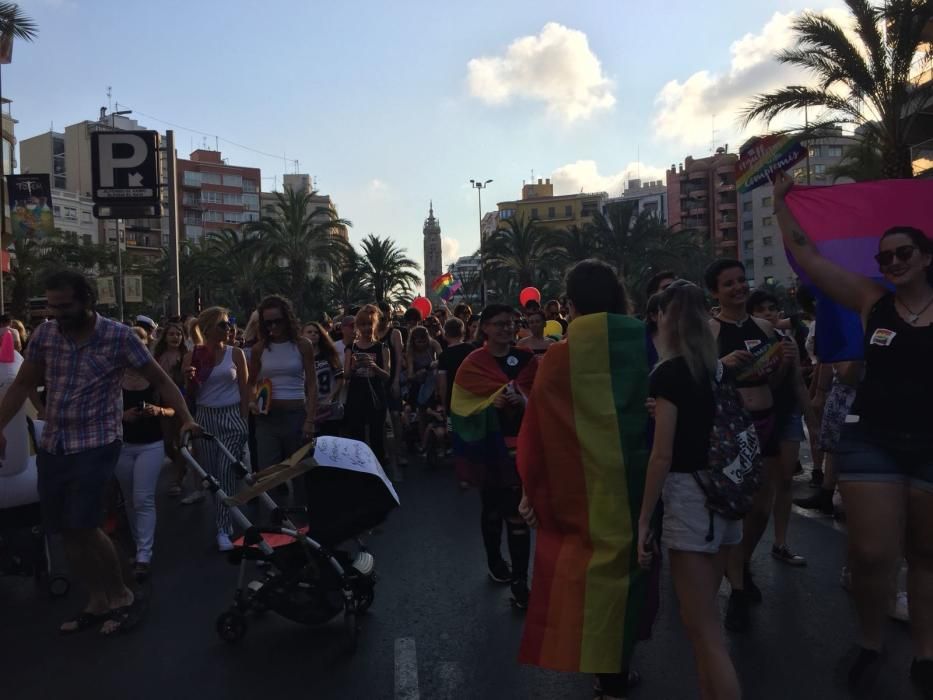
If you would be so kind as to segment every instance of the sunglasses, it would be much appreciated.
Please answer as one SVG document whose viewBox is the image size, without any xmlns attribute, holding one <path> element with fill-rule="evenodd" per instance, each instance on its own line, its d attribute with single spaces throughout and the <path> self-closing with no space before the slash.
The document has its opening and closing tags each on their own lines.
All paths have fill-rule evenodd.
<svg viewBox="0 0 933 700">
<path fill-rule="evenodd" d="M 874 256 L 879 266 L 883 267 L 891 265 L 894 261 L 895 256 L 900 261 L 905 262 L 911 259 L 916 249 L 916 246 L 908 244 L 897 247 L 893 250 L 882 251 Z"/>
<path fill-rule="evenodd" d="M 232 328 L 232 324 L 228 321 L 222 321 L 218 322 L 217 327 L 222 330 L 228 330 Z"/>
<path fill-rule="evenodd" d="M 268 328 L 278 326 L 284 323 L 284 319 L 280 317 L 279 318 L 263 319 L 263 325 Z"/>
</svg>

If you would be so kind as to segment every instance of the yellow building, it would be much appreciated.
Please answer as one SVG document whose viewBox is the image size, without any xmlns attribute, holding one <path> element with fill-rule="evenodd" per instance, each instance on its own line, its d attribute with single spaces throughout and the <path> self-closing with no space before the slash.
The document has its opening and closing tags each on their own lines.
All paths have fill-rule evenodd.
<svg viewBox="0 0 933 700">
<path fill-rule="evenodd" d="M 521 200 L 501 202 L 497 204 L 500 222 L 512 218 L 523 218 L 527 223 L 535 219 L 542 228 L 553 229 L 564 229 L 574 226 L 582 227 L 592 222 L 594 214 L 600 211 L 608 196 L 607 192 L 573 194 L 555 196 L 550 179 L 538 179 L 536 183 L 523 184 Z"/>
</svg>

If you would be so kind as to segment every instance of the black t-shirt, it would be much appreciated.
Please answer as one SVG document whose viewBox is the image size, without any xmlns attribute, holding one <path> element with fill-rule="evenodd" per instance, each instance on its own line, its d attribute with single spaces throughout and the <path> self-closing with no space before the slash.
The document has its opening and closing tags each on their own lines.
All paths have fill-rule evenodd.
<svg viewBox="0 0 933 700">
<path fill-rule="evenodd" d="M 713 426 L 715 405 L 711 381 L 699 384 L 694 380 L 686 362 L 681 356 L 663 362 L 651 373 L 649 395 L 655 398 L 663 398 L 676 406 L 678 410 L 672 455 L 671 471 L 689 473 L 708 468 L 707 459 L 709 451 L 710 434 Z"/>
<path fill-rule="evenodd" d="M 505 356 L 494 358 L 509 380 L 514 380 L 530 362 L 537 361 L 533 353 L 525 350 L 519 350 L 513 347 Z M 511 406 L 498 410 L 502 435 L 508 438 L 518 436 L 524 412 L 524 404 L 515 407 Z M 511 388 L 507 390 L 519 391 Z"/>
<path fill-rule="evenodd" d="M 449 410 L 452 394 L 453 386 L 457 371 L 468 355 L 472 353 L 476 348 L 472 344 L 466 343 L 461 343 L 444 350 L 440 355 L 438 361 L 438 370 L 446 372 L 447 386 L 447 392 L 445 400 L 445 407 Z"/>
<path fill-rule="evenodd" d="M 123 422 L 123 439 L 126 444 L 149 444 L 161 441 L 163 437 L 160 418 L 152 416 L 141 416 L 135 422 Z M 122 389 L 124 410 L 138 407 L 142 403 L 156 405 L 156 394 L 154 386 L 150 385 L 146 388 L 141 390 Z"/>
</svg>

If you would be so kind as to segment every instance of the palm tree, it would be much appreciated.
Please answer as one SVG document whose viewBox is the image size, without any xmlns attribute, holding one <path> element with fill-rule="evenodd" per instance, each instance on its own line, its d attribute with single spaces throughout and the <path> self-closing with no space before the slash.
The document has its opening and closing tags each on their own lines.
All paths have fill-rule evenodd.
<svg viewBox="0 0 933 700">
<path fill-rule="evenodd" d="M 566 229 L 554 232 L 551 236 L 557 259 L 561 266 L 566 267 L 582 260 L 594 257 L 599 249 L 599 242 L 592 230 L 574 225 Z"/>
<path fill-rule="evenodd" d="M 262 296 L 276 289 L 275 279 L 278 268 L 262 251 L 263 242 L 255 232 L 247 231 L 240 232 L 228 228 L 209 233 L 205 239 L 204 247 L 213 282 L 224 289 L 229 295 L 229 302 L 244 313 L 248 313 L 257 306 Z"/>
<path fill-rule="evenodd" d="M 535 284 L 555 247 L 553 237 L 546 234 L 535 220 L 527 220 L 520 215 L 500 221 L 498 228 L 489 237 L 485 244 L 483 265 L 493 278 L 499 272 L 504 272 L 517 279 L 519 287 L 526 287 Z"/>
<path fill-rule="evenodd" d="M 7 40 L 15 38 L 25 41 L 33 41 L 38 34 L 38 26 L 33 20 L 22 12 L 17 3 L 7 2 L 0 2 L 0 36 Z"/>
<path fill-rule="evenodd" d="M 347 244 L 337 233 L 353 225 L 349 220 L 338 218 L 332 209 L 321 207 L 312 208 L 312 198 L 316 193 L 288 189 L 283 193 L 275 192 L 276 200 L 274 205 L 266 208 L 260 221 L 249 225 L 248 230 L 259 235 L 270 254 L 282 258 L 288 270 L 289 294 L 295 303 L 303 298 L 305 287 L 312 268 L 312 260 L 325 263 L 332 269 L 336 268 L 346 254 Z"/>
<path fill-rule="evenodd" d="M 404 303 L 410 300 L 413 291 L 420 281 L 417 271 L 419 267 L 415 261 L 407 256 L 405 250 L 400 248 L 388 237 L 383 238 L 370 234 L 361 242 L 362 254 L 360 258 L 360 280 L 371 289 L 375 302 Z"/>
<path fill-rule="evenodd" d="M 835 183 L 838 179 L 847 178 L 857 182 L 884 179 L 884 167 L 882 155 L 878 142 L 877 137 L 874 133 L 868 133 L 846 149 L 842 158 L 837 164 L 827 168 L 827 176 Z"/>
<path fill-rule="evenodd" d="M 767 122 L 784 112 L 811 107 L 825 108 L 829 113 L 828 122 L 854 124 L 873 134 L 881 152 L 884 175 L 889 178 L 912 178 L 912 164 L 907 137 L 922 108 L 933 98 L 933 80 L 917 86 L 911 78 L 917 68 L 913 63 L 919 54 L 922 68 L 928 68 L 933 58 L 933 52 L 924 46 L 923 32 L 933 17 L 933 2 L 913 0 L 887 0 L 883 6 L 876 6 L 868 0 L 845 0 L 854 20 L 857 39 L 849 36 L 840 24 L 822 15 L 807 12 L 794 22 L 793 28 L 797 35 L 797 47 L 777 54 L 778 62 L 802 68 L 817 77 L 816 87 L 793 85 L 757 96 L 744 112 L 745 124 L 759 118 Z"/>
<path fill-rule="evenodd" d="M 374 291 L 363 278 L 363 265 L 359 255 L 353 250 L 334 274 L 333 279 L 329 282 L 325 291 L 325 297 L 330 310 L 339 310 L 344 313 L 351 308 L 361 305 L 374 298 Z"/>
</svg>

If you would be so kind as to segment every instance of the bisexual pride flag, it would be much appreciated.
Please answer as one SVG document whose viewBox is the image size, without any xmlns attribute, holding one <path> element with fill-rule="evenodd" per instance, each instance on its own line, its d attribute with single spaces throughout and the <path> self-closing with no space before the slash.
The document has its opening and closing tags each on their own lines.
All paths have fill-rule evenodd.
<svg viewBox="0 0 933 700">
<path fill-rule="evenodd" d="M 884 281 L 875 259 L 881 234 L 895 226 L 916 227 L 933 238 L 933 180 L 914 179 L 910 180 L 885 180 L 821 187 L 795 186 L 786 197 L 788 207 L 822 255 L 845 268 L 880 282 Z M 804 284 L 812 288 L 817 300 L 816 350 L 821 362 L 833 362 L 863 359 L 862 322 L 857 312 L 835 303 L 814 286 L 788 252 L 788 258 Z"/>
<path fill-rule="evenodd" d="M 448 301 L 461 289 L 462 285 L 459 281 L 455 280 L 451 273 L 445 273 L 434 280 L 431 284 L 431 291 L 437 296 L 446 302 Z"/>
</svg>

